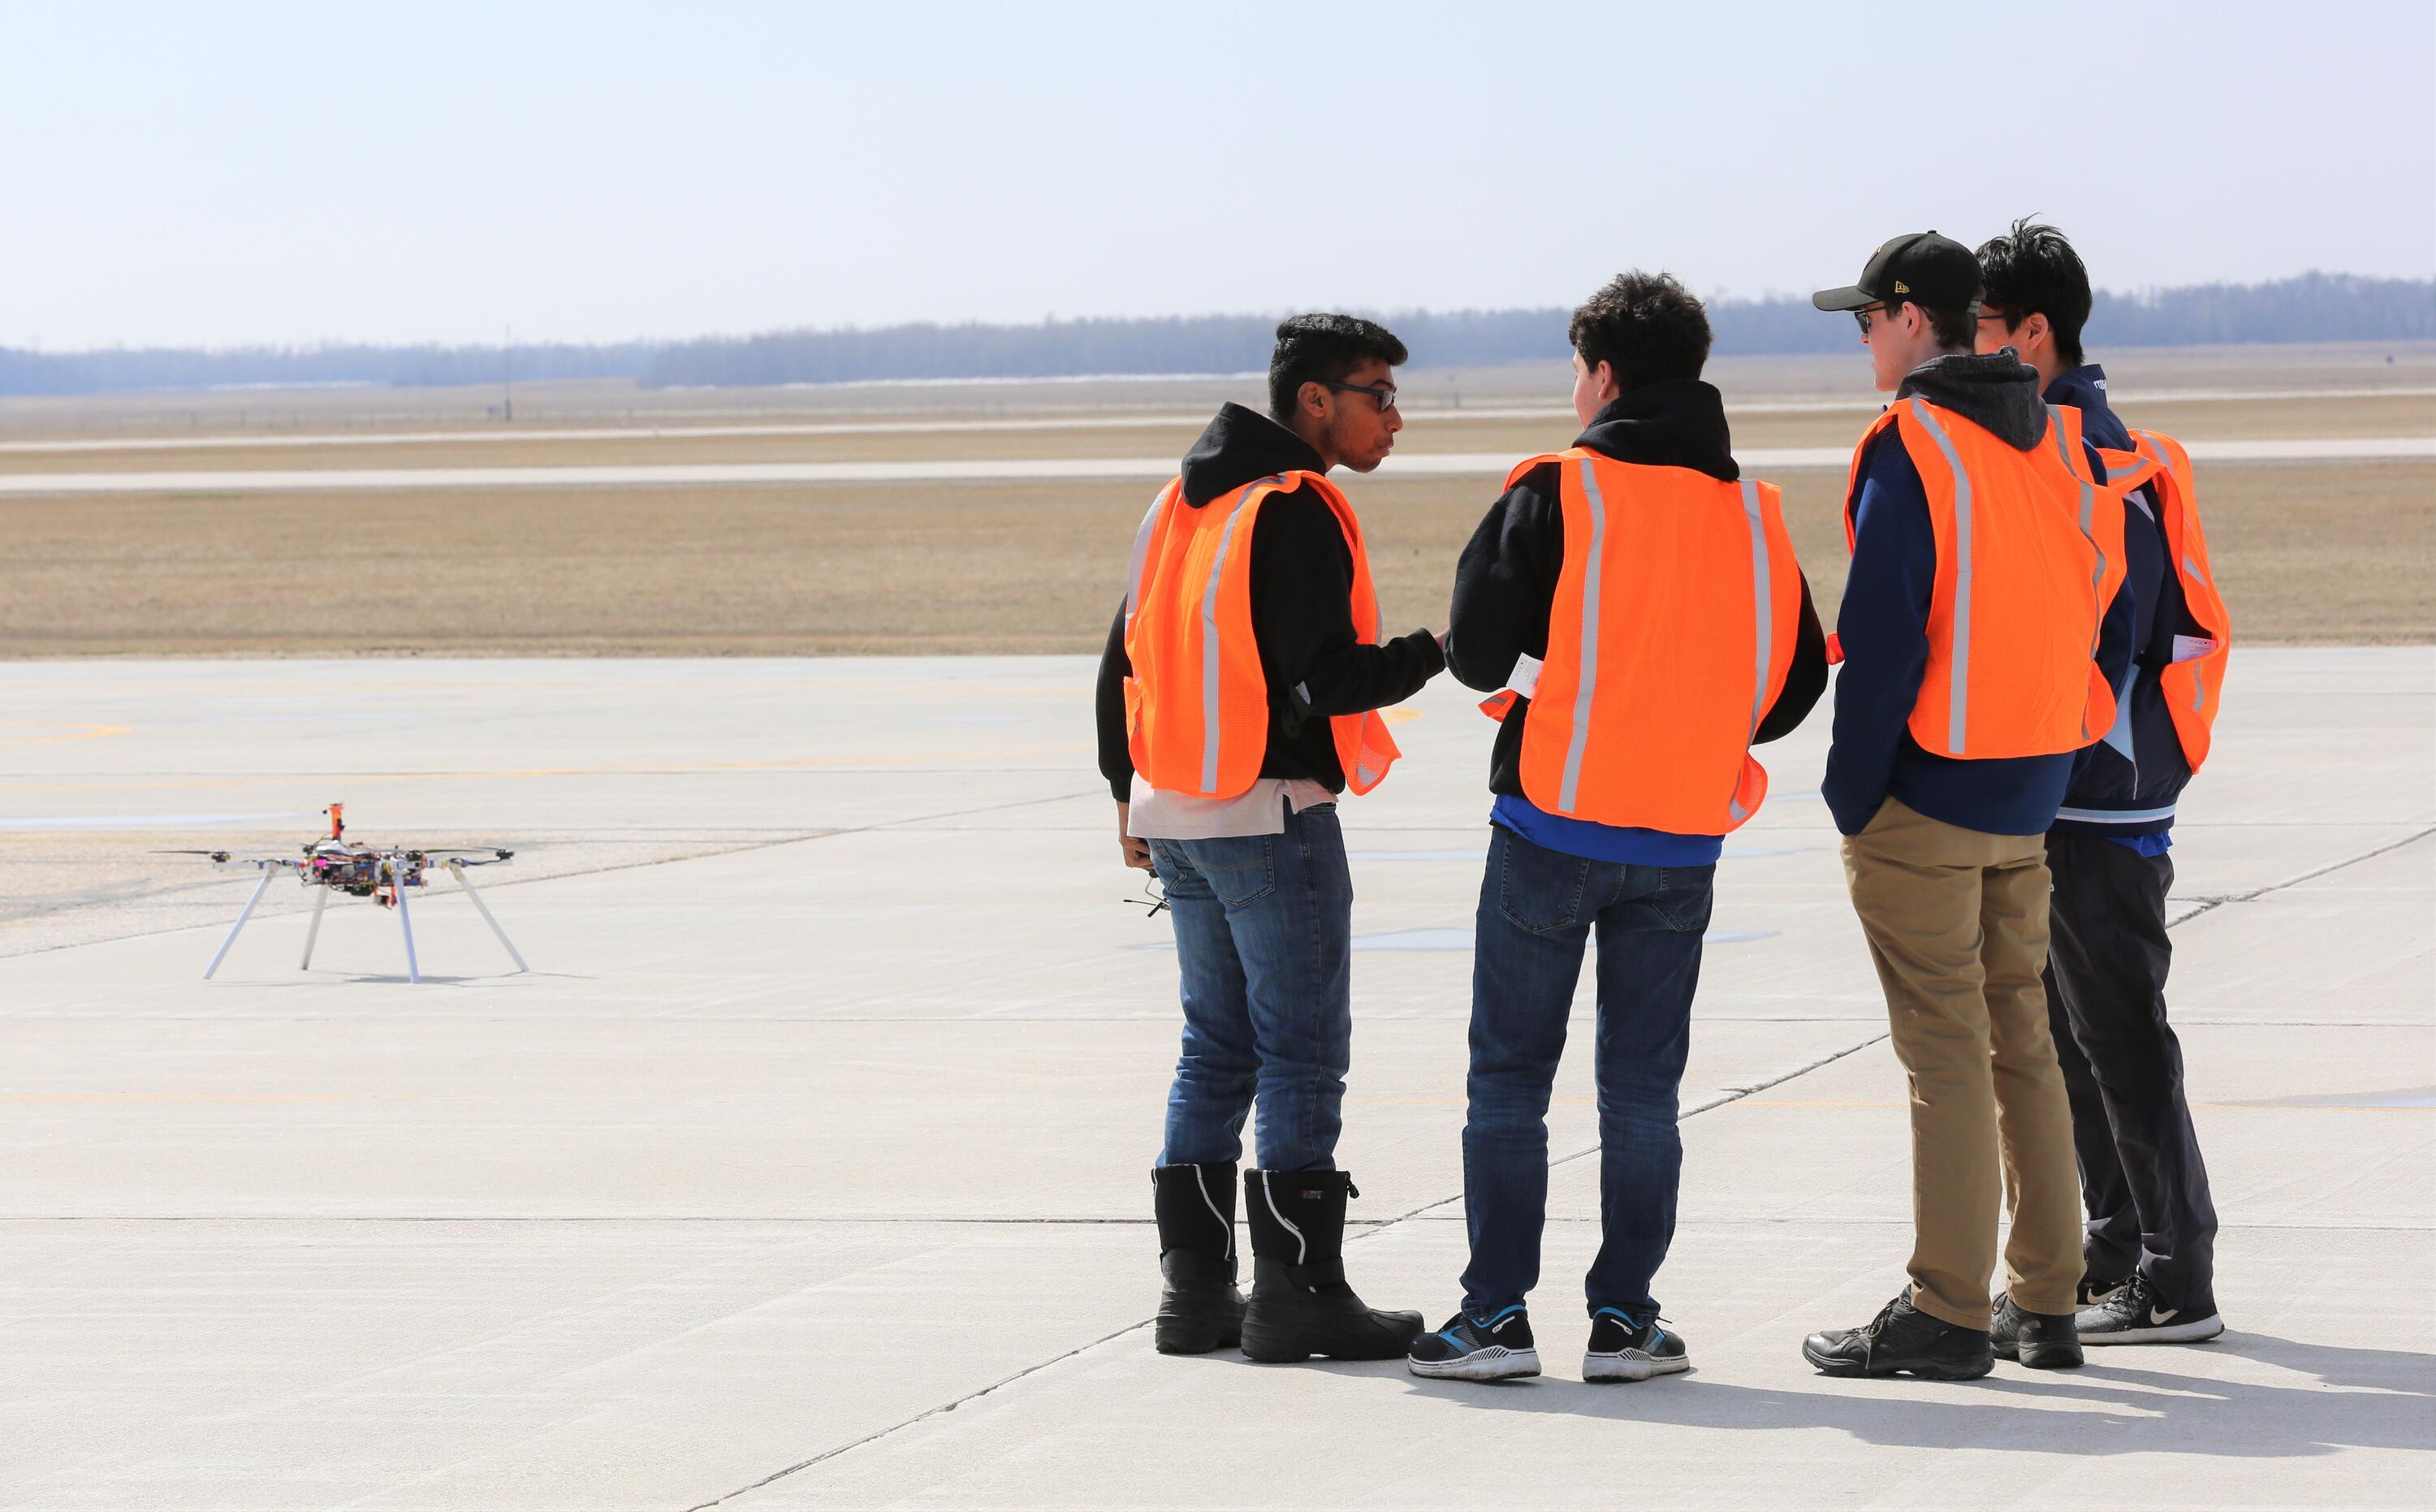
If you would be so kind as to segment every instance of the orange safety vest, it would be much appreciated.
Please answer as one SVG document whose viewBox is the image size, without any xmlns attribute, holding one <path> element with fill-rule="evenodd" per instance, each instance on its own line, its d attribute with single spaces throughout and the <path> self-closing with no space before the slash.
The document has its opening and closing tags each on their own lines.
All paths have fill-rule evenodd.
<svg viewBox="0 0 2436 1512">
<path fill-rule="evenodd" d="M 1610 825 L 1711 836 L 1731 832 L 1757 811 L 1766 792 L 1767 773 L 1750 754 L 1751 739 L 1789 673 L 1799 628 L 1801 580 L 1774 484 L 1724 482 L 1691 469 L 1622 463 L 1583 448 L 1526 460 L 1507 477 L 1509 489 L 1536 467 L 1558 465 L 1565 555 L 1551 605 L 1547 654 L 1538 672 L 1520 752 L 1519 773 L 1526 797 L 1542 811 Z M 1502 694 L 1482 708 L 1502 721 L 1515 701 Z"/>
<path fill-rule="evenodd" d="M 2049 406 L 2046 438 L 2024 453 L 1956 412 L 1914 396 L 1892 404 L 1869 428 L 1853 454 L 1846 511 L 1848 547 L 1853 545 L 1860 466 L 1870 438 L 1893 425 L 1923 481 L 1935 539 L 1937 566 L 1927 626 L 1928 659 L 1908 728 L 1917 744 L 1929 753 L 1958 758 L 1999 758 L 2066 753 L 2095 742 L 2114 724 L 2116 697 L 2094 660 L 2103 616 L 2125 574 L 2122 492 L 2089 476 L 2077 408 Z"/>
<path fill-rule="evenodd" d="M 1180 476 L 1163 488 L 1144 518 L 1136 541 L 1126 604 L 1124 644 L 1133 673 L 1124 682 L 1130 751 L 1136 770 L 1153 788 L 1207 798 L 1231 798 L 1251 790 L 1265 756 L 1270 717 L 1268 691 L 1250 615 L 1251 549 L 1259 510 L 1272 496 L 1312 487 L 1334 513 L 1352 557 L 1350 613 L 1361 644 L 1379 644 L 1380 610 L 1358 519 L 1343 494 L 1316 472 L 1293 471 L 1258 479 L 1196 509 L 1184 503 Z M 1332 739 L 1348 785 L 1356 794 L 1374 790 L 1401 754 L 1376 711 L 1331 717 Z"/>
<path fill-rule="evenodd" d="M 2231 644 L 2229 612 L 2215 582 L 2196 503 L 2189 456 L 2181 443 L 2157 432 L 2133 430 L 2133 451 L 2101 449 L 2110 486 L 2124 495 L 2144 483 L 2153 483 L 2170 557 L 2192 618 L 2208 634 L 2202 637 L 2177 637 L 2177 659 L 2161 671 L 2159 681 L 2189 769 L 2196 773 L 2208 755 Z M 2184 655 L 2184 641 L 2197 640 Z"/>
</svg>

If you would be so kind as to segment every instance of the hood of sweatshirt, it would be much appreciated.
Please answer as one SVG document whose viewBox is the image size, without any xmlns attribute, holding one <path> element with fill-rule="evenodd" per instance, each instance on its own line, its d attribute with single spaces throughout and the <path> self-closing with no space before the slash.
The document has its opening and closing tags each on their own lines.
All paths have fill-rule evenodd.
<svg viewBox="0 0 2436 1512">
<path fill-rule="evenodd" d="M 1603 408 L 1575 443 L 1621 462 L 1639 465 L 1686 467 L 1728 482 L 1739 480 L 1738 467 L 1731 452 L 1731 436 L 1718 390 L 1700 380 L 1665 380 L 1627 391 Z"/>
<path fill-rule="evenodd" d="M 1940 356 L 1911 371 L 1896 394 L 1897 401 L 1915 395 L 1973 421 L 2019 451 L 2032 451 L 2044 438 L 2048 422 L 2037 374 L 2009 351 L 1990 355 L 1954 354 Z"/>
<path fill-rule="evenodd" d="M 1258 478 L 1287 471 L 1326 472 L 1322 460 L 1308 443 L 1275 419 L 1231 402 L 1225 404 L 1183 459 L 1181 473 L 1185 501 L 1196 509 Z"/>
</svg>

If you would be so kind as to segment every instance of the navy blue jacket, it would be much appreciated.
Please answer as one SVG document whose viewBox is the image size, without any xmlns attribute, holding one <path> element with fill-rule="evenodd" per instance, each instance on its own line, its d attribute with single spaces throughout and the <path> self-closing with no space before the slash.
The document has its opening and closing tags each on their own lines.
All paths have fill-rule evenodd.
<svg viewBox="0 0 2436 1512">
<path fill-rule="evenodd" d="M 1890 795 L 1928 817 L 1969 829 L 2003 835 L 2034 835 L 2047 831 L 2062 805 L 2078 754 L 1992 759 L 1949 758 L 1924 751 L 1907 732 L 1928 660 L 1927 623 L 1936 576 L 1936 548 L 1924 486 L 1894 426 L 1873 436 L 1864 453 L 1854 496 L 1855 542 L 1836 632 L 1846 658 L 1836 680 L 1833 740 L 1821 792 L 1841 833 L 1858 834 Z M 2045 418 L 2035 373 L 2007 353 L 1990 356 L 1948 356 L 1918 369 L 1898 391 L 1897 401 L 1915 393 L 1987 428 L 2023 451 L 2044 443 Z M 2102 621 L 2097 662 L 2111 685 L 2122 686 L 2131 665 L 2136 604 L 2128 588 L 2117 593 Z M 2090 447 L 2089 466 L 2103 467 Z"/>
<path fill-rule="evenodd" d="M 2053 830 L 2123 838 L 2164 835 L 2173 822 L 2176 802 L 2191 774 L 2160 681 L 2162 670 L 2172 662 L 2175 634 L 2205 634 L 2192 623 L 2178 576 L 2170 568 L 2169 547 L 2154 493 L 2145 485 L 2126 501 L 2127 591 L 2137 600 L 2132 683 L 2127 697 L 2118 692 L 2119 717 L 2104 739 L 2079 753 Z M 2044 392 L 2046 402 L 2080 409 L 2085 439 L 2103 447 L 2132 450 L 2129 430 L 2110 408 L 2102 369 L 2093 364 L 2060 374 Z"/>
</svg>

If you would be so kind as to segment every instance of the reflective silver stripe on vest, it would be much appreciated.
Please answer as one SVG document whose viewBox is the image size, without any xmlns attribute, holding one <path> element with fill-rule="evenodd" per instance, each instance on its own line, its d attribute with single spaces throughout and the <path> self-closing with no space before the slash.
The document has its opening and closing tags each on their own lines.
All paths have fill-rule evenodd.
<svg viewBox="0 0 2436 1512">
<path fill-rule="evenodd" d="M 1750 537 L 1753 582 L 1756 650 L 1756 677 L 1748 740 L 1754 739 L 1765 711 L 1772 659 L 1772 596 L 1773 565 L 1757 483 L 1746 478 L 1740 484 Z M 1730 797 L 1730 816 L 1738 823 L 1749 816 L 1737 798 Z"/>
<path fill-rule="evenodd" d="M 1912 414 L 1937 445 L 1952 474 L 1955 496 L 1956 583 L 1953 601 L 1949 690 L 1949 754 L 1959 757 L 1966 752 L 1967 697 L 1971 646 L 1972 557 L 1972 485 L 1952 443 L 1924 402 L 1916 397 L 1911 402 Z"/>
<path fill-rule="evenodd" d="M 2176 811 L 2175 806 L 2169 805 L 2164 808 L 2139 810 L 2106 810 L 2068 808 L 2059 808 L 2057 819 L 2094 824 L 2137 824 L 2174 818 Z"/>
<path fill-rule="evenodd" d="M 1558 805 L 1559 811 L 1570 814 L 1576 807 L 1576 791 L 1591 721 L 1597 672 L 1599 614 L 1605 522 L 1604 500 L 1592 461 L 1585 456 L 1577 463 L 1592 522 L 1582 600 L 1578 682 L 1572 732 L 1561 781 Z"/>
<path fill-rule="evenodd" d="M 1213 795 L 1216 791 L 1220 749 L 1219 685 L 1221 642 L 1216 618 L 1216 607 L 1232 537 L 1253 491 L 1281 481 L 1278 476 L 1255 480 L 1239 491 L 1222 533 L 1215 560 L 1211 565 L 1202 604 L 1204 749 L 1201 792 Z"/>
<path fill-rule="evenodd" d="M 2080 488 L 2079 527 L 2097 559 L 2092 581 L 2094 614 L 2091 645 L 2093 660 L 2097 650 L 2107 608 L 2100 595 L 2109 559 L 2095 538 L 2093 528 L 2096 490 L 2093 483 L 2073 462 L 2058 406 L 2048 405 L 2049 431 L 2062 464 Z M 2084 708 L 2080 732 L 2084 739 L 2091 738 Z"/>
<path fill-rule="evenodd" d="M 1125 616 L 1128 625 L 1137 610 L 1149 550 L 1163 506 L 1168 500 L 1170 490 L 1177 488 L 1178 484 L 1172 484 L 1158 493 L 1141 522 L 1133 549 L 1125 606 Z"/>
</svg>

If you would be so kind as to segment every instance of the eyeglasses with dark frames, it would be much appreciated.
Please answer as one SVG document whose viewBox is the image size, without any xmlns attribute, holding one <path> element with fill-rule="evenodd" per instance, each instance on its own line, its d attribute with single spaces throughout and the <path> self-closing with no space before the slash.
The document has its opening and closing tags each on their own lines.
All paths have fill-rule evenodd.
<svg viewBox="0 0 2436 1512">
<path fill-rule="evenodd" d="M 1871 328 L 1870 314 L 1889 308 L 1883 303 L 1876 303 L 1851 311 L 1862 334 L 1866 339 Z"/>
<path fill-rule="evenodd" d="M 1147 906 L 1145 917 L 1155 917 L 1158 912 L 1168 910 L 1170 906 L 1164 888 L 1156 873 L 1145 874 L 1143 897 L 1130 897 L 1121 900 L 1134 906 Z"/>
<path fill-rule="evenodd" d="M 1399 393 L 1393 385 L 1364 386 L 1318 379 L 1327 388 L 1333 391 L 1360 392 L 1371 396 L 1382 413 L 1396 410 Z"/>
</svg>

